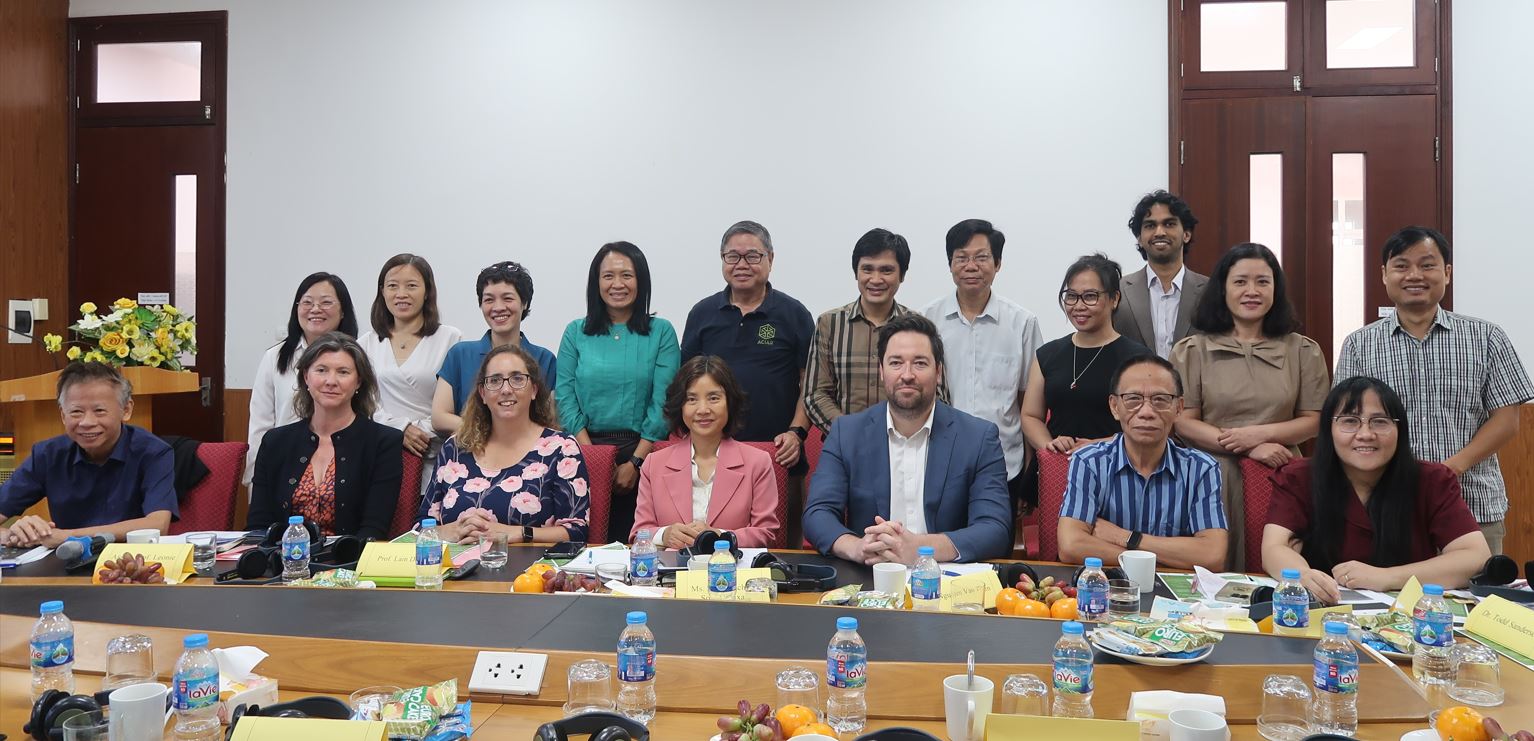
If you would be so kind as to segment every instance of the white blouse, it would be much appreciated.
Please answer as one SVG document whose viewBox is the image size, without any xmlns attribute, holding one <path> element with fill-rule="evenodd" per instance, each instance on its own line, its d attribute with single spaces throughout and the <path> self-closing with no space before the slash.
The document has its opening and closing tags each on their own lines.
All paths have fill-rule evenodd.
<svg viewBox="0 0 1534 741">
<path fill-rule="evenodd" d="M 279 373 L 275 365 L 281 348 L 281 343 L 268 349 L 261 358 L 252 388 L 249 409 L 248 441 L 249 447 L 242 483 L 249 486 L 252 480 L 257 456 L 264 435 L 273 428 L 299 421 L 292 402 L 298 387 L 296 368 L 299 359 L 307 346 L 306 340 L 300 339 L 286 371 Z"/>
<path fill-rule="evenodd" d="M 431 410 L 438 372 L 449 349 L 463 338 L 459 329 L 442 324 L 434 334 L 422 338 L 403 364 L 397 362 L 390 339 L 381 338 L 371 331 L 364 334 L 359 341 L 368 357 L 379 386 L 380 406 L 373 419 L 377 422 L 402 430 L 411 423 L 430 435 L 435 434 L 431 421 Z"/>
<path fill-rule="evenodd" d="M 712 474 L 708 480 L 704 480 L 699 477 L 695 449 L 692 454 L 691 476 L 692 490 L 692 517 L 688 522 L 706 519 L 714 478 Z M 659 548 L 663 541 L 663 535 L 669 525 L 657 530 L 652 540 Z"/>
</svg>

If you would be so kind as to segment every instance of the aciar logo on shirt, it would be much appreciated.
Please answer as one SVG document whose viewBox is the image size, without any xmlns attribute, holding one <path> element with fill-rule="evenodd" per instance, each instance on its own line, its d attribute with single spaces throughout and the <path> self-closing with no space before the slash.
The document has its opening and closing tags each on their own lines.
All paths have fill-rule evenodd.
<svg viewBox="0 0 1534 741">
<path fill-rule="evenodd" d="M 762 324 L 757 333 L 759 338 L 758 345 L 772 345 L 776 335 L 776 330 L 774 326 L 770 324 Z"/>
</svg>

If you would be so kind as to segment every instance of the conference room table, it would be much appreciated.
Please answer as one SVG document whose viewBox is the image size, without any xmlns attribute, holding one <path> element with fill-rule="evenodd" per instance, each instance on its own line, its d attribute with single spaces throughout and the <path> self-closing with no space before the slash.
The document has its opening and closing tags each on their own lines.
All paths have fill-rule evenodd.
<svg viewBox="0 0 1534 741">
<path fill-rule="evenodd" d="M 657 639 L 657 715 L 650 725 L 653 739 L 708 739 L 716 732 L 715 718 L 732 713 L 738 699 L 776 704 L 774 677 L 792 664 L 819 672 L 838 616 L 855 615 L 869 652 L 868 730 L 897 726 L 920 728 L 944 739 L 942 679 L 964 671 L 966 651 L 976 651 L 977 673 L 1000 683 L 1010 674 L 1029 671 L 1048 681 L 1050 658 L 1061 620 L 819 606 L 819 593 L 781 594 L 772 604 L 628 597 L 599 594 L 527 594 L 510 592 L 510 581 L 543 554 L 542 546 L 513 546 L 507 567 L 446 582 L 441 592 L 406 589 L 332 589 L 222 584 L 201 576 L 176 586 L 92 585 L 88 573 L 70 574 L 52 557 L 7 571 L 0 583 L 0 731 L 19 739 L 28 711 L 28 638 L 40 601 L 61 598 L 76 629 L 76 683 L 81 691 L 99 687 L 107 642 L 118 635 L 140 632 L 154 640 L 156 671 L 168 682 L 185 634 L 206 631 L 213 647 L 255 645 L 270 655 L 257 670 L 278 682 L 283 700 L 312 695 L 346 696 L 370 685 L 418 686 L 457 677 L 461 698 L 472 699 L 476 739 L 529 739 L 540 724 L 561 717 L 569 665 L 583 659 L 614 660 L 614 646 L 628 610 L 646 610 Z M 1262 681 L 1269 674 L 1311 675 L 1314 639 L 1230 633 L 1204 662 L 1167 668 L 1137 665 L 1098 653 L 1093 704 L 1097 718 L 1123 719 L 1132 691 L 1164 689 L 1223 696 L 1233 739 L 1256 739 Z M 1393 739 L 1426 725 L 1426 715 L 1445 698 L 1424 694 L 1410 678 L 1410 668 L 1377 661 L 1361 655 L 1358 738 Z M 480 649 L 545 653 L 548 661 L 539 695 L 524 697 L 468 693 L 468 679 Z M 1501 668 L 1507 701 L 1489 712 L 1511 730 L 1534 727 L 1534 674 L 1505 658 Z M 808 552 L 782 551 L 784 561 L 836 565 L 838 584 L 873 584 L 869 567 Z M 1075 566 L 1035 562 L 1038 575 L 1068 578 Z"/>
</svg>

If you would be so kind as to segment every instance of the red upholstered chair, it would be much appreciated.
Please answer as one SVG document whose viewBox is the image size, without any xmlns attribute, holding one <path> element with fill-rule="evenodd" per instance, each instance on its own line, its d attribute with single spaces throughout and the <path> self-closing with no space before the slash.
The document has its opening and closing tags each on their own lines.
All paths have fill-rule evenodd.
<svg viewBox="0 0 1534 741">
<path fill-rule="evenodd" d="M 1248 458 L 1241 458 L 1245 511 L 1245 544 L 1246 572 L 1263 572 L 1261 553 L 1262 535 L 1274 489 L 1272 477 L 1275 470 L 1262 463 Z M 1237 523 L 1229 523 L 1233 528 Z"/>
<path fill-rule="evenodd" d="M 786 494 L 788 473 L 786 468 L 775 461 L 773 465 L 777 491 L 777 499 L 775 510 L 784 528 L 769 547 L 776 548 L 784 548 L 786 543 L 787 511 L 787 499 Z M 743 444 L 756 448 L 765 452 L 770 456 L 776 455 L 776 448 L 772 442 L 757 442 L 739 441 Z M 673 438 L 663 441 L 658 441 L 653 450 L 658 451 L 683 442 L 686 438 L 678 439 Z"/>
<path fill-rule="evenodd" d="M 405 449 L 402 453 L 402 477 L 399 495 L 389 531 L 390 537 L 394 537 L 412 529 L 417 521 L 421 503 L 421 478 L 424 465 L 423 459 Z"/>
<path fill-rule="evenodd" d="M 1046 561 L 1059 561 L 1057 523 L 1065 495 L 1070 457 L 1064 454 L 1049 450 L 1040 450 L 1038 454 L 1039 478 L 1039 502 L 1037 511 L 1039 553 L 1036 558 Z"/>
<path fill-rule="evenodd" d="M 807 466 L 807 470 L 805 478 L 805 487 L 807 492 L 809 483 L 813 478 L 814 473 L 818 464 L 825 440 L 824 435 L 818 427 L 811 425 L 803 450 Z"/>
<path fill-rule="evenodd" d="M 627 542 L 628 533 L 607 533 L 610 517 L 612 484 L 615 470 L 616 445 L 580 445 L 588 473 L 589 510 L 588 515 L 588 542 L 595 544 L 605 544 L 613 539 Z"/>
<path fill-rule="evenodd" d="M 248 444 L 243 442 L 202 442 L 197 449 L 197 457 L 208 469 L 208 474 L 190 490 L 179 503 L 179 519 L 170 525 L 168 534 L 204 531 L 226 531 L 234 529 L 235 499 L 244 468 Z"/>
</svg>

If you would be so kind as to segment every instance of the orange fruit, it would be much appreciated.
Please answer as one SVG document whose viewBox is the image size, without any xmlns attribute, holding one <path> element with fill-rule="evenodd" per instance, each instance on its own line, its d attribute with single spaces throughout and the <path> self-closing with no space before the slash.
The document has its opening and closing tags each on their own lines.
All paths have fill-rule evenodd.
<svg viewBox="0 0 1534 741">
<path fill-rule="evenodd" d="M 554 571 L 557 569 L 553 565 L 545 563 L 535 563 L 528 567 L 523 573 L 532 573 L 540 576 L 544 573 L 550 571 Z"/>
<path fill-rule="evenodd" d="M 1047 618 L 1051 616 L 1049 606 L 1045 603 L 1041 601 L 1029 599 L 1022 600 L 1013 614 L 1028 617 L 1042 617 Z"/>
<path fill-rule="evenodd" d="M 1015 614 L 1015 610 L 1018 603 L 1025 599 L 1021 591 L 1014 588 L 1006 588 L 1000 591 L 996 598 L 996 609 L 998 614 L 1003 615 L 1010 615 Z"/>
<path fill-rule="evenodd" d="M 514 579 L 512 592 L 520 593 L 543 593 L 544 580 L 540 574 L 529 571 L 519 575 Z"/>
<path fill-rule="evenodd" d="M 796 730 L 803 726 L 817 721 L 817 715 L 815 711 L 805 706 L 796 704 L 787 704 L 778 709 L 775 716 L 781 726 L 783 732 L 791 736 Z"/>
<path fill-rule="evenodd" d="M 1490 737 L 1483 724 L 1483 716 L 1475 710 L 1465 706 L 1457 706 L 1443 710 L 1438 714 L 1435 724 L 1439 737 L 1445 741 L 1490 741 Z"/>
<path fill-rule="evenodd" d="M 789 738 L 814 734 L 820 734 L 834 738 L 838 737 L 836 731 L 826 724 L 818 722 L 812 722 L 800 726 L 793 732 L 789 734 Z"/>
<path fill-rule="evenodd" d="M 1078 616 L 1078 601 L 1074 598 L 1062 598 L 1050 605 L 1050 617 L 1058 619 L 1069 620 L 1075 620 Z"/>
</svg>

